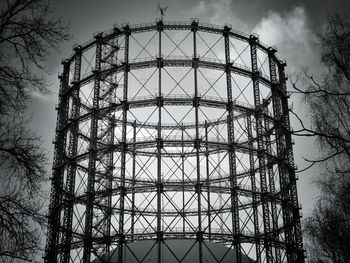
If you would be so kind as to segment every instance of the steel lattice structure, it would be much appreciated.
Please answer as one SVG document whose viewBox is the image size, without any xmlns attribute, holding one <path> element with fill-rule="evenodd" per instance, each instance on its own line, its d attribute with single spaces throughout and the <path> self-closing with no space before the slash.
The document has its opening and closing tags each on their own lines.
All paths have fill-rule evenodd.
<svg viewBox="0 0 350 263">
<path fill-rule="evenodd" d="M 303 248 L 300 221 L 300 207 L 298 203 L 286 85 L 285 63 L 276 57 L 276 49 L 261 43 L 256 35 L 249 35 L 233 30 L 230 25 L 218 26 L 200 23 L 195 19 L 189 22 L 170 22 L 161 20 L 145 24 L 116 26 L 111 30 L 96 34 L 91 41 L 74 47 L 74 54 L 63 62 L 63 72 L 60 76 L 60 86 L 51 197 L 45 262 L 106 262 L 117 252 L 118 262 L 125 262 L 125 250 L 134 255 L 134 262 L 143 262 L 149 252 L 140 257 L 133 253 L 131 244 L 150 239 L 157 254 L 156 262 L 162 262 L 162 247 L 169 247 L 166 242 L 176 239 L 194 241 L 188 250 L 196 248 L 199 262 L 206 262 L 202 252 L 210 250 L 209 242 L 222 243 L 227 250 L 236 250 L 234 262 L 242 262 L 242 258 L 247 256 L 254 262 L 304 262 Z M 173 255 L 173 262 L 185 262 L 186 255 Z M 225 254 L 220 258 L 211 258 L 208 262 L 223 262 Z"/>
</svg>

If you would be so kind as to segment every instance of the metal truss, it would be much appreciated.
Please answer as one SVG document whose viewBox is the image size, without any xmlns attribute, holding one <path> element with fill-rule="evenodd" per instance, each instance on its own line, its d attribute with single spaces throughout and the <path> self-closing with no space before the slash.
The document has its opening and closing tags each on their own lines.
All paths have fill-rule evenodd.
<svg viewBox="0 0 350 263">
<path fill-rule="evenodd" d="M 145 262 L 151 253 L 156 254 L 152 262 L 166 262 L 163 250 L 167 249 L 175 262 L 185 262 L 191 253 L 195 253 L 199 262 L 229 262 L 289 262 L 305 262 L 300 223 L 300 207 L 298 202 L 288 106 L 288 94 L 286 88 L 285 63 L 277 58 L 275 48 L 266 46 L 254 35 L 249 35 L 233 30 L 230 25 L 218 26 L 200 23 L 196 19 L 189 22 L 157 22 L 131 26 L 127 24 L 95 35 L 93 39 L 82 45 L 75 46 L 73 55 L 62 62 L 64 72 L 59 76 L 60 84 L 53 171 L 45 262 L 120 262 L 125 262 L 127 255 L 134 262 Z M 185 254 L 179 256 L 170 243 L 174 240 L 185 240 L 189 245 Z M 152 246 L 145 246 L 142 252 L 136 251 L 134 243 L 146 241 Z M 212 244 L 220 244 L 225 251 L 217 258 Z"/>
</svg>

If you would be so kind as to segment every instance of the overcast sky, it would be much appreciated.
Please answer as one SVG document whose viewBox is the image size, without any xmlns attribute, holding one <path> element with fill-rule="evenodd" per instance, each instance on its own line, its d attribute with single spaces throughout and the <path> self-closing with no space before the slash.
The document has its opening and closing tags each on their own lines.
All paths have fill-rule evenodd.
<svg viewBox="0 0 350 263">
<path fill-rule="evenodd" d="M 346 14 L 350 13 L 350 0 L 321 1 L 317 0 L 302 1 L 274 0 L 255 1 L 251 0 L 187 0 L 175 1 L 160 1 L 161 6 L 167 6 L 165 19 L 171 21 L 188 21 L 192 18 L 199 18 L 200 22 L 205 22 L 222 25 L 228 22 L 235 29 L 248 33 L 256 33 L 260 36 L 260 40 L 267 44 L 277 46 L 279 58 L 287 60 L 287 70 L 291 77 L 303 68 L 308 68 L 311 73 L 319 74 L 321 69 L 318 54 L 316 33 L 322 30 L 327 15 L 333 13 Z M 53 75 L 49 77 L 52 83 L 50 95 L 44 97 L 38 94 L 33 94 L 32 101 L 27 112 L 33 116 L 32 126 L 42 137 L 44 145 L 47 149 L 50 160 L 52 160 L 53 145 L 51 143 L 54 133 L 56 122 L 56 112 L 53 108 L 57 102 L 58 83 L 57 76 L 62 70 L 60 62 L 63 58 L 67 58 L 72 52 L 72 46 L 76 43 L 83 43 L 92 38 L 93 33 L 112 28 L 115 23 L 120 25 L 125 22 L 132 24 L 154 21 L 160 15 L 156 13 L 158 0 L 130 0 L 126 1 L 112 0 L 63 0 L 55 3 L 56 9 L 54 16 L 61 17 L 63 21 L 70 24 L 72 39 L 62 45 L 61 53 L 52 55 L 49 59 L 48 66 Z M 318 172 L 317 168 L 299 175 L 298 187 L 300 201 L 304 207 L 304 215 L 309 212 L 314 202 L 317 193 L 310 183 L 312 179 Z M 302 161 L 301 156 L 311 157 L 318 153 L 312 141 L 308 143 L 303 140 L 297 139 L 294 151 L 297 165 L 302 168 L 306 165 Z M 291 102 L 301 114 L 303 109 L 295 97 Z"/>
</svg>

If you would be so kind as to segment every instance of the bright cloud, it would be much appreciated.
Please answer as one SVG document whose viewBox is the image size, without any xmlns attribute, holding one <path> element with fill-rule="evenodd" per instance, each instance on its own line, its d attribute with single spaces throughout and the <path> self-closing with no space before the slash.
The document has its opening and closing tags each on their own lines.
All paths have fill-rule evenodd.
<svg viewBox="0 0 350 263">
<path fill-rule="evenodd" d="M 243 22 L 232 10 L 231 6 L 233 5 L 233 0 L 201 0 L 190 10 L 185 12 L 186 16 L 196 18 L 202 18 L 204 22 L 208 22 L 214 24 L 223 25 L 227 23 L 234 25 L 234 28 L 240 28 L 243 32 L 248 28 Z"/>
<path fill-rule="evenodd" d="M 252 31 L 258 33 L 261 40 L 269 45 L 277 45 L 279 57 L 286 59 L 288 64 L 288 71 L 293 74 L 299 72 L 305 67 L 312 68 L 319 68 L 319 58 L 318 51 L 316 47 L 316 37 L 312 30 L 310 29 L 306 12 L 304 7 L 298 6 L 282 14 L 272 11 L 268 12 L 267 16 L 263 17 L 259 23 L 255 27 Z"/>
</svg>

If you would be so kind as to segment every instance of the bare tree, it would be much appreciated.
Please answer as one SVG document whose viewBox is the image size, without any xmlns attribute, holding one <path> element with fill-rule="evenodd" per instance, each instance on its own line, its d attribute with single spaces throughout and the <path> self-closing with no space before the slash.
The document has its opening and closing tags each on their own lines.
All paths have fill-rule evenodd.
<svg viewBox="0 0 350 263">
<path fill-rule="evenodd" d="M 6 262 L 29 261 L 33 260 L 36 254 L 41 248 L 41 234 L 46 221 L 42 207 L 44 202 L 41 187 L 42 183 L 46 178 L 46 172 L 47 160 L 39 138 L 28 128 L 28 121 L 23 117 L 26 110 L 26 104 L 33 91 L 44 93 L 48 92 L 48 84 L 46 80 L 47 73 L 45 61 L 51 50 L 58 50 L 59 43 L 69 38 L 68 29 L 60 20 L 50 19 L 51 9 L 51 4 L 49 0 L 0 0 L 0 183 L 0 261 Z"/>
<path fill-rule="evenodd" d="M 306 218 L 304 226 L 305 230 L 305 235 L 307 239 L 307 243 L 309 256 L 309 262 L 342 263 L 346 263 L 350 262 L 350 178 L 347 176 L 341 178 L 338 174 L 328 175 L 317 182 L 322 192 L 322 196 L 318 201 L 314 210 L 310 217 Z"/>
<path fill-rule="evenodd" d="M 323 154 L 320 159 L 312 160 L 308 160 L 312 165 L 332 159 L 334 171 L 346 173 L 350 172 L 350 167 L 345 165 L 344 161 L 350 160 L 350 25 L 345 18 L 336 15 L 329 17 L 326 31 L 319 36 L 321 52 L 321 60 L 327 69 L 319 79 L 305 72 L 304 85 L 307 87 L 305 91 L 298 87 L 298 81 L 292 83 L 296 92 L 303 94 L 306 103 L 309 109 L 312 124 L 308 126 L 294 113 L 298 119 L 302 128 L 294 132 L 294 136 L 301 136 L 316 137 L 318 143 Z"/>
<path fill-rule="evenodd" d="M 323 170 L 316 182 L 321 191 L 321 195 L 311 216 L 306 219 L 304 223 L 310 262 L 341 263 L 350 262 L 350 25 L 346 17 L 334 15 L 329 17 L 326 29 L 319 37 L 320 42 L 321 60 L 325 67 L 325 71 L 321 77 L 317 78 L 305 71 L 304 85 L 305 89 L 300 88 L 298 81 L 292 83 L 296 93 L 301 93 L 309 110 L 311 122 L 307 123 L 294 113 L 302 128 L 294 132 L 295 136 L 315 137 L 321 153 L 321 158 L 309 160 L 310 166 L 319 163 Z"/>
</svg>

